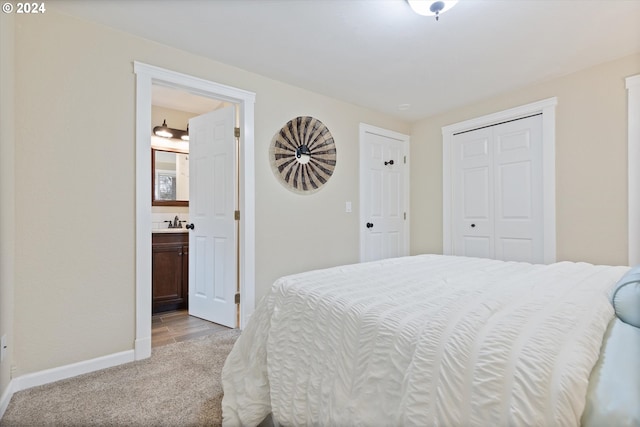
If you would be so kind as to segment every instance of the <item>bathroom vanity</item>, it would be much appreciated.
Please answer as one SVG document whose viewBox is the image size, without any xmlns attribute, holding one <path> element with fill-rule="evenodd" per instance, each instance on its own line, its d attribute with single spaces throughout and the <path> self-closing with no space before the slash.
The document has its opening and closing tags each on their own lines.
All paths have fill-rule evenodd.
<svg viewBox="0 0 640 427">
<path fill-rule="evenodd" d="M 159 232 L 154 231 L 152 235 L 152 313 L 188 308 L 188 259 L 189 237 L 186 229 L 165 229 Z"/>
</svg>

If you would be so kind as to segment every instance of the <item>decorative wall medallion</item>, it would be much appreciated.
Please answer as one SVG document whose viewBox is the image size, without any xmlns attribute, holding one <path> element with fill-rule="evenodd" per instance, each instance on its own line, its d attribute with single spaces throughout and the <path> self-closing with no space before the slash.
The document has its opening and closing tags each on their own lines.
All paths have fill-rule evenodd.
<svg viewBox="0 0 640 427">
<path fill-rule="evenodd" d="M 333 138 L 327 127 L 320 120 L 307 116 L 301 116 L 293 119 L 285 124 L 273 137 L 270 148 L 270 159 L 273 172 L 286 187 L 295 192 L 303 194 L 308 194 L 317 191 L 326 183 L 333 173 L 336 163 L 336 150 Z"/>
</svg>

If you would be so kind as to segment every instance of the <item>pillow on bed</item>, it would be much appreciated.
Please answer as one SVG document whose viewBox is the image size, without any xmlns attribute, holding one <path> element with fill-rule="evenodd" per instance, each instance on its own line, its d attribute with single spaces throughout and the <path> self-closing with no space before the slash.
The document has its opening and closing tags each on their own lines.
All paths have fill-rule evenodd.
<svg viewBox="0 0 640 427">
<path fill-rule="evenodd" d="M 640 376 L 640 366 L 638 362 L 640 355 L 640 329 L 624 323 L 615 317 L 610 323 L 604 338 L 600 356 L 590 376 L 585 408 L 581 420 L 581 427 L 601 427 L 605 426 L 628 427 L 640 427 L 640 385 L 637 380 Z"/>
<path fill-rule="evenodd" d="M 620 320 L 630 325 L 640 328 L 640 266 L 636 266 L 628 271 L 618 282 L 614 288 L 611 296 L 611 300 L 617 316 Z"/>
</svg>

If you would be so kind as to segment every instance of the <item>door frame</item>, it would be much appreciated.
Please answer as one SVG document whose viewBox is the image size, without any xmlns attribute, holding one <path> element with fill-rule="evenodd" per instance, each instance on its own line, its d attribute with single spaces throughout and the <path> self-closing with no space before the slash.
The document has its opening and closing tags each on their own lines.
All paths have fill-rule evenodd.
<svg viewBox="0 0 640 427">
<path fill-rule="evenodd" d="M 534 114 L 542 113 L 542 164 L 543 183 L 542 187 L 543 195 L 543 240 L 544 262 L 548 264 L 556 261 L 556 214 L 555 191 L 555 111 L 557 103 L 557 96 L 532 103 L 487 115 L 442 127 L 443 145 L 443 254 L 448 255 L 453 254 L 453 235 L 452 228 L 454 224 L 452 208 L 453 198 L 451 193 L 452 189 L 452 153 L 451 147 L 454 134 L 525 117 Z"/>
<path fill-rule="evenodd" d="M 398 140 L 402 142 L 404 154 L 406 157 L 406 162 L 403 176 L 404 202 L 404 211 L 407 216 L 404 222 L 403 230 L 404 236 L 404 255 L 409 255 L 410 251 L 410 149 L 410 136 L 386 129 L 377 127 L 360 122 L 359 127 L 359 222 L 358 226 L 359 234 L 359 256 L 360 262 L 364 262 L 365 256 L 366 231 L 363 225 L 368 220 L 362 207 L 362 202 L 366 194 L 363 184 L 366 178 L 365 173 L 362 167 L 364 155 L 364 147 L 365 135 L 368 133 L 379 135 L 384 137 Z"/>
<path fill-rule="evenodd" d="M 239 254 L 240 290 L 242 301 L 240 305 L 240 328 L 244 328 L 255 308 L 255 204 L 254 117 L 255 93 L 139 62 L 133 61 L 136 78 L 136 237 L 135 344 L 135 360 L 151 357 L 151 320 L 152 296 L 151 283 L 152 279 L 151 262 L 151 158 L 149 154 L 152 125 L 151 121 L 152 85 L 157 84 L 236 104 L 239 108 L 239 125 L 241 130 L 239 156 L 238 164 L 241 171 L 239 175 L 239 208 L 241 213 L 239 242 L 240 247 Z"/>
</svg>

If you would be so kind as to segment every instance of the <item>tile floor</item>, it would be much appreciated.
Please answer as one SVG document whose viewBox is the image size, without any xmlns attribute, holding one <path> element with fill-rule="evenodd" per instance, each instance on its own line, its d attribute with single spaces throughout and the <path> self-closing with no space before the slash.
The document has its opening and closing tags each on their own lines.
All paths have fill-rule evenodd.
<svg viewBox="0 0 640 427">
<path fill-rule="evenodd" d="M 187 310 L 178 310 L 158 313 L 152 316 L 152 348 L 168 344 L 211 335 L 220 332 L 229 330 L 230 328 L 189 315 Z"/>
</svg>

